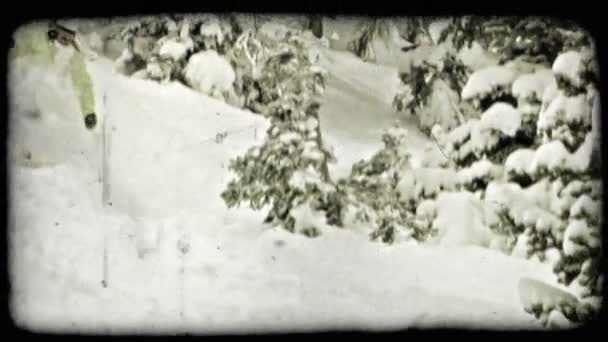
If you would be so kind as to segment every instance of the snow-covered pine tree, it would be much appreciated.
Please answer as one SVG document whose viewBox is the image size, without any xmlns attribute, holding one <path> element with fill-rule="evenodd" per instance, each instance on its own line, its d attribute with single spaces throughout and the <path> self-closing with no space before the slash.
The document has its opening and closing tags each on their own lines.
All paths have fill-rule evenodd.
<svg viewBox="0 0 608 342">
<path fill-rule="evenodd" d="M 300 216 L 324 212 L 328 223 L 341 226 L 340 204 L 336 205 L 336 189 L 329 176 L 327 163 L 333 161 L 333 155 L 324 144 L 321 136 L 318 110 L 320 106 L 319 101 L 323 93 L 324 71 L 311 63 L 302 43 L 297 36 L 289 36 L 280 41 L 258 40 L 251 34 L 248 39 L 255 39 L 261 48 L 252 66 L 252 75 L 260 89 L 264 107 L 263 114 L 269 117 L 271 121 L 264 144 L 250 149 L 244 156 L 238 157 L 231 162 L 230 169 L 235 172 L 237 177 L 229 183 L 222 197 L 230 208 L 245 202 L 253 209 L 259 210 L 268 205 L 271 207 L 266 222 L 280 225 L 290 231 L 297 231 L 312 236 L 318 235 L 322 223 Z"/>
<path fill-rule="evenodd" d="M 554 268 L 559 280 L 578 293 L 584 304 L 572 313 L 564 313 L 568 319 L 579 322 L 584 321 L 599 310 L 602 292 L 602 277 L 598 267 L 601 255 L 600 228 L 603 220 L 601 208 L 602 195 L 601 180 L 598 174 L 594 172 L 593 165 L 601 162 L 600 155 L 592 153 L 599 129 L 591 127 L 599 123 L 596 118 L 600 116 L 599 93 L 596 88 L 597 80 L 597 63 L 592 49 L 582 49 L 564 52 L 557 57 L 552 68 L 557 80 L 558 88 L 556 96 L 543 105 L 544 110 L 539 117 L 539 132 L 545 140 L 544 146 L 550 145 L 559 146 L 564 158 L 560 165 L 550 165 L 536 169 L 536 177 L 557 178 L 564 186 L 558 195 L 563 204 L 560 209 L 566 225 L 560 240 L 560 258 Z M 535 153 L 539 154 L 540 147 Z"/>
<path fill-rule="evenodd" d="M 501 65 L 491 66 L 475 71 L 462 91 L 462 98 L 484 113 L 479 120 L 473 119 L 445 134 L 438 126 L 432 134 L 450 160 L 447 168 L 458 168 L 459 186 L 470 191 L 478 191 L 480 196 L 499 219 L 486 222 L 492 229 L 508 236 L 508 250 L 523 257 L 536 257 L 552 264 L 557 276 L 581 301 L 576 306 L 560 305 L 546 307 L 542 317 L 561 315 L 574 322 L 584 321 L 597 312 L 602 279 L 598 269 L 600 251 L 599 236 L 601 190 L 598 170 L 601 163 L 598 145 L 599 101 L 597 93 L 598 72 L 586 33 L 574 27 L 544 19 L 492 19 L 474 17 L 455 19 L 454 25 L 443 33 L 450 36 L 457 47 L 477 41 L 500 56 Z M 531 60 L 537 63 L 528 73 L 508 67 L 514 57 Z M 419 202 L 432 216 L 436 213 L 431 202 L 425 200 Z M 561 314 L 547 312 L 554 309 L 560 310 Z M 478 25 L 480 21 L 494 25 Z M 505 165 L 501 173 L 499 165 Z"/>
<path fill-rule="evenodd" d="M 595 87 L 594 67 L 588 50 L 568 51 L 556 57 L 552 70 L 541 70 L 517 78 L 512 84 L 511 92 L 519 100 L 517 109 L 506 103 L 495 103 L 483 113 L 480 120 L 472 120 L 446 134 L 437 134 L 440 144 L 455 166 L 464 168 L 459 171 L 460 184 L 470 191 L 482 190 L 480 194 L 488 206 L 493 207 L 500 220 L 491 226 L 496 231 L 507 235 L 514 254 L 526 257 L 536 257 L 552 264 L 559 280 L 570 287 L 582 301 L 578 307 L 556 306 L 569 319 L 578 323 L 587 319 L 598 309 L 601 281 L 598 269 L 600 250 L 599 235 L 601 190 L 599 177 L 590 170 L 600 161 L 591 159 L 594 139 L 592 125 L 599 116 L 598 93 Z M 493 169 L 486 159 L 497 165 L 504 165 L 504 172 L 496 172 L 493 176 L 470 183 L 475 177 L 463 177 L 466 173 L 474 174 L 473 169 Z M 473 87 L 468 83 L 463 92 L 473 89 L 506 92 L 507 87 L 486 86 L 481 83 Z M 473 74 L 469 82 L 487 80 Z M 483 130 L 500 134 L 484 134 Z M 487 99 L 497 96 L 484 94 Z M 550 312 L 545 312 L 542 317 L 550 316 Z M 475 99 L 480 96 L 462 96 Z"/>
</svg>

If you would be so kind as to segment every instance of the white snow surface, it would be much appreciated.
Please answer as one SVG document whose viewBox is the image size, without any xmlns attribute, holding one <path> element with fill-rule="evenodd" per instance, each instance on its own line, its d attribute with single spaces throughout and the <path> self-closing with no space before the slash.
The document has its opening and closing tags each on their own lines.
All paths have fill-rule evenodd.
<svg viewBox="0 0 608 342">
<path fill-rule="evenodd" d="M 224 57 L 219 55 L 215 50 L 208 50 L 199 52 L 190 57 L 184 71 L 186 80 L 191 87 L 207 95 L 212 95 L 214 91 L 227 91 L 231 89 L 236 77 L 233 69 L 229 62 Z"/>
<path fill-rule="evenodd" d="M 501 102 L 496 102 L 482 114 L 480 122 L 480 129 L 493 129 L 499 131 L 508 136 L 515 136 L 521 125 L 521 118 L 522 116 L 519 110 L 507 103 Z"/>
<path fill-rule="evenodd" d="M 37 331 L 68 331 L 102 333 L 215 332 L 247 332 L 346 328 L 381 329 L 405 327 L 467 326 L 494 328 L 539 328 L 537 320 L 525 313 L 518 302 L 517 281 L 526 276 L 554 283 L 555 279 L 550 267 L 474 246 L 459 246 L 461 233 L 485 245 L 487 229 L 478 223 L 462 232 L 446 233 L 445 238 L 453 242 L 451 248 L 399 244 L 392 246 L 371 243 L 366 234 L 356 234 L 348 229 L 327 229 L 315 240 L 262 225 L 263 213 L 244 208 L 228 210 L 218 196 L 232 176 L 226 169 L 228 160 L 244 153 L 251 145 L 260 143 L 268 123 L 261 117 L 196 93 L 180 85 L 126 78 L 112 73 L 112 64 L 101 59 L 89 65 L 95 84 L 101 121 L 95 132 L 84 131 L 70 83 L 52 71 L 27 66 L 12 84 L 11 124 L 20 127 L 24 135 L 12 133 L 10 149 L 30 149 L 38 167 L 23 164 L 18 152 L 11 164 L 10 264 L 12 316 L 20 326 Z M 100 131 L 104 124 L 110 133 L 108 157 L 111 206 L 102 206 L 100 176 Z M 353 139 L 343 139 L 337 156 L 358 159 L 365 149 L 376 149 Z M 462 209 L 461 217 L 478 209 L 459 202 L 459 195 L 439 198 L 442 210 Z M 104 240 L 107 247 L 108 287 L 101 287 Z M 41 121 L 27 119 L 27 111 L 40 111 Z M 229 133 L 221 143 L 214 139 L 219 132 Z M 370 77 L 368 86 L 379 77 Z M 414 135 L 413 141 L 424 142 Z"/>
<path fill-rule="evenodd" d="M 476 71 L 471 75 L 462 91 L 461 96 L 464 100 L 484 95 L 489 93 L 501 86 L 505 87 L 510 85 L 515 79 L 517 75 L 516 72 L 509 68 L 504 66 L 492 65 L 494 66 L 489 66 Z"/>
</svg>

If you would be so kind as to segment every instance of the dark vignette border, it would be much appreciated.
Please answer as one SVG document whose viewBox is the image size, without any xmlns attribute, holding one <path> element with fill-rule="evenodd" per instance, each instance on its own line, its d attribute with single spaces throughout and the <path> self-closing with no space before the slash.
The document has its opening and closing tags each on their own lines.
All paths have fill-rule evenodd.
<svg viewBox="0 0 608 342">
<path fill-rule="evenodd" d="M 14 3 L 14 7 L 4 12 L 1 47 L 3 53 L 2 74 L 4 78 L 2 83 L 4 115 L 0 133 L 6 143 L 8 139 L 8 128 L 7 54 L 12 33 L 16 28 L 33 20 L 47 18 L 57 19 L 74 17 L 87 18 L 97 18 L 167 13 L 208 12 L 247 12 L 285 14 L 327 14 L 378 16 L 446 15 L 453 16 L 470 14 L 487 15 L 539 15 L 562 19 L 572 20 L 591 33 L 596 44 L 600 69 L 600 79 L 606 79 L 605 63 L 606 48 L 601 28 L 605 25 L 600 17 L 603 13 L 598 5 L 596 10 L 587 4 L 561 3 L 541 4 L 535 8 L 531 2 L 521 3 L 516 1 L 492 2 L 490 8 L 470 2 L 453 2 L 438 4 L 423 1 L 414 3 L 406 1 L 384 3 L 376 1 L 369 1 L 357 3 L 353 1 L 319 2 L 312 1 L 252 2 L 244 2 L 223 0 L 188 3 L 165 3 L 103 2 L 98 0 L 70 4 L 54 2 L 38 3 L 28 3 L 21 7 Z M 508 338 L 517 337 L 544 338 L 553 339 L 562 335 L 565 339 L 592 337 L 604 331 L 602 324 L 606 319 L 606 306 L 604 304 L 597 320 L 575 330 L 550 332 L 496 331 L 484 331 L 457 329 L 436 329 L 428 330 L 410 329 L 398 332 L 374 333 L 364 331 L 326 332 L 306 334 L 283 334 L 263 335 L 259 337 L 293 338 L 298 337 L 323 336 L 336 338 L 400 336 L 439 338 L 471 338 L 478 337 L 485 339 L 495 334 L 497 338 L 504 334 Z M 9 310 L 10 286 L 8 271 L 8 227 L 9 199 L 8 186 L 10 181 L 7 170 L 7 144 L 5 143 L 3 152 L 0 187 L 1 187 L 5 233 L 1 248 L 3 261 L 0 265 L 2 288 L 0 302 L 5 305 L 2 309 L 3 326 L 1 331 L 12 337 L 38 337 L 79 338 L 79 335 L 62 335 L 38 334 L 24 330 L 18 327 L 11 318 Z M 602 133 L 602 160 L 606 160 L 605 135 Z M 600 98 L 605 98 L 606 88 L 600 80 Z M 605 275 L 606 265 L 604 257 L 600 267 Z M 602 101 L 602 113 L 606 111 L 607 104 Z M 89 338 L 108 338 L 104 336 L 82 336 Z M 602 233 L 603 245 L 606 246 L 606 235 Z M 602 175 L 605 175 L 605 163 L 602 161 Z M 147 338 L 139 336 L 128 336 L 132 338 Z M 149 336 L 150 340 L 159 337 Z M 606 280 L 604 286 L 604 294 L 606 289 Z M 602 119 L 602 129 L 605 124 Z"/>
</svg>

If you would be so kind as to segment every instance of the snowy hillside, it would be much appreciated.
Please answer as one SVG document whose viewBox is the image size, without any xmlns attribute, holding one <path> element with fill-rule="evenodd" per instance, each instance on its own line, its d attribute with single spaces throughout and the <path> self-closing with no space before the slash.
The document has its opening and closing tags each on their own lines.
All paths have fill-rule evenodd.
<svg viewBox="0 0 608 342">
<path fill-rule="evenodd" d="M 404 197 L 438 196 L 418 205 L 417 216 L 438 216 L 433 225 L 440 237 L 427 243 L 412 240 L 391 244 L 370 241 L 369 231 L 355 227 L 319 227 L 323 234 L 312 238 L 263 223 L 266 213 L 245 206 L 229 209 L 220 195 L 234 175 L 228 170 L 229 162 L 264 141 L 270 122 L 265 116 L 232 106 L 176 82 L 159 82 L 121 75 L 114 71 L 114 61 L 101 57 L 86 62 L 93 80 L 99 124 L 93 131 L 85 130 L 69 75 L 61 67 L 35 66 L 24 58 L 11 62 L 9 78 L 11 106 L 10 157 L 10 242 L 11 312 L 18 325 L 34 331 L 70 331 L 96 333 L 240 333 L 342 329 L 382 330 L 415 327 L 455 327 L 501 329 L 543 328 L 540 322 L 522 308 L 521 285 L 540 281 L 562 290 L 551 264 L 504 253 L 491 245 L 496 241 L 477 193 L 446 191 L 446 184 L 471 183 L 485 177 L 498 177 L 500 168 L 485 159 L 455 172 L 436 166 L 449 161 L 438 143 L 421 131 L 413 118 L 397 114 L 391 105 L 400 83 L 398 68 L 364 62 L 351 53 L 319 46 L 319 63 L 328 73 L 319 114 L 320 131 L 338 161 L 328 167 L 333 180 L 349 176 L 353 163 L 370 158 L 383 147 L 384 132 L 397 121 L 406 134 L 405 144 L 411 176 L 398 183 Z M 512 137 L 520 128 L 522 114 L 507 104 L 496 104 L 471 125 L 452 131 L 451 139 L 469 126 Z M 535 150 L 529 149 L 530 159 L 515 153 L 505 162 L 508 170 L 527 170 L 526 160 L 535 158 Z M 580 201 L 577 215 L 582 215 L 587 204 Z M 516 78 L 509 74 L 505 85 Z M 236 76 L 225 81 L 228 88 Z M 407 58 L 419 58 L 416 51 Z"/>
</svg>

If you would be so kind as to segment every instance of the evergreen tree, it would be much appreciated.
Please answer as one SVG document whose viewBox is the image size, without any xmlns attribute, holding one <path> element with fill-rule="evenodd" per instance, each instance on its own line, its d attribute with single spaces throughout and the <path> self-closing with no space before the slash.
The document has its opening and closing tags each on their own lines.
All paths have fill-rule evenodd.
<svg viewBox="0 0 608 342">
<path fill-rule="evenodd" d="M 301 41 L 295 35 L 277 43 L 269 40 L 256 42 L 256 46 L 264 46 L 255 60 L 258 64 L 252 65 L 252 77 L 261 90 L 260 98 L 265 110 L 261 113 L 271 118 L 271 126 L 268 130 L 264 144 L 250 149 L 244 156 L 238 157 L 231 162 L 230 169 L 236 173 L 237 178 L 229 183 L 222 196 L 230 208 L 244 202 L 257 211 L 267 205 L 271 207 L 266 222 L 280 225 L 290 231 L 299 231 L 309 235 L 317 235 L 319 229 L 310 222 L 298 222 L 292 212 L 304 206 L 313 211 L 324 211 L 328 213 L 327 218 L 337 225 L 341 224 L 341 219 L 330 215 L 340 208 L 333 205 L 336 189 L 329 176 L 327 163 L 333 161 L 333 156 L 323 143 L 320 130 L 318 112 L 320 107 L 319 100 L 323 93 L 324 71 L 312 64 Z M 256 39 L 253 35 L 248 39 Z"/>
</svg>

